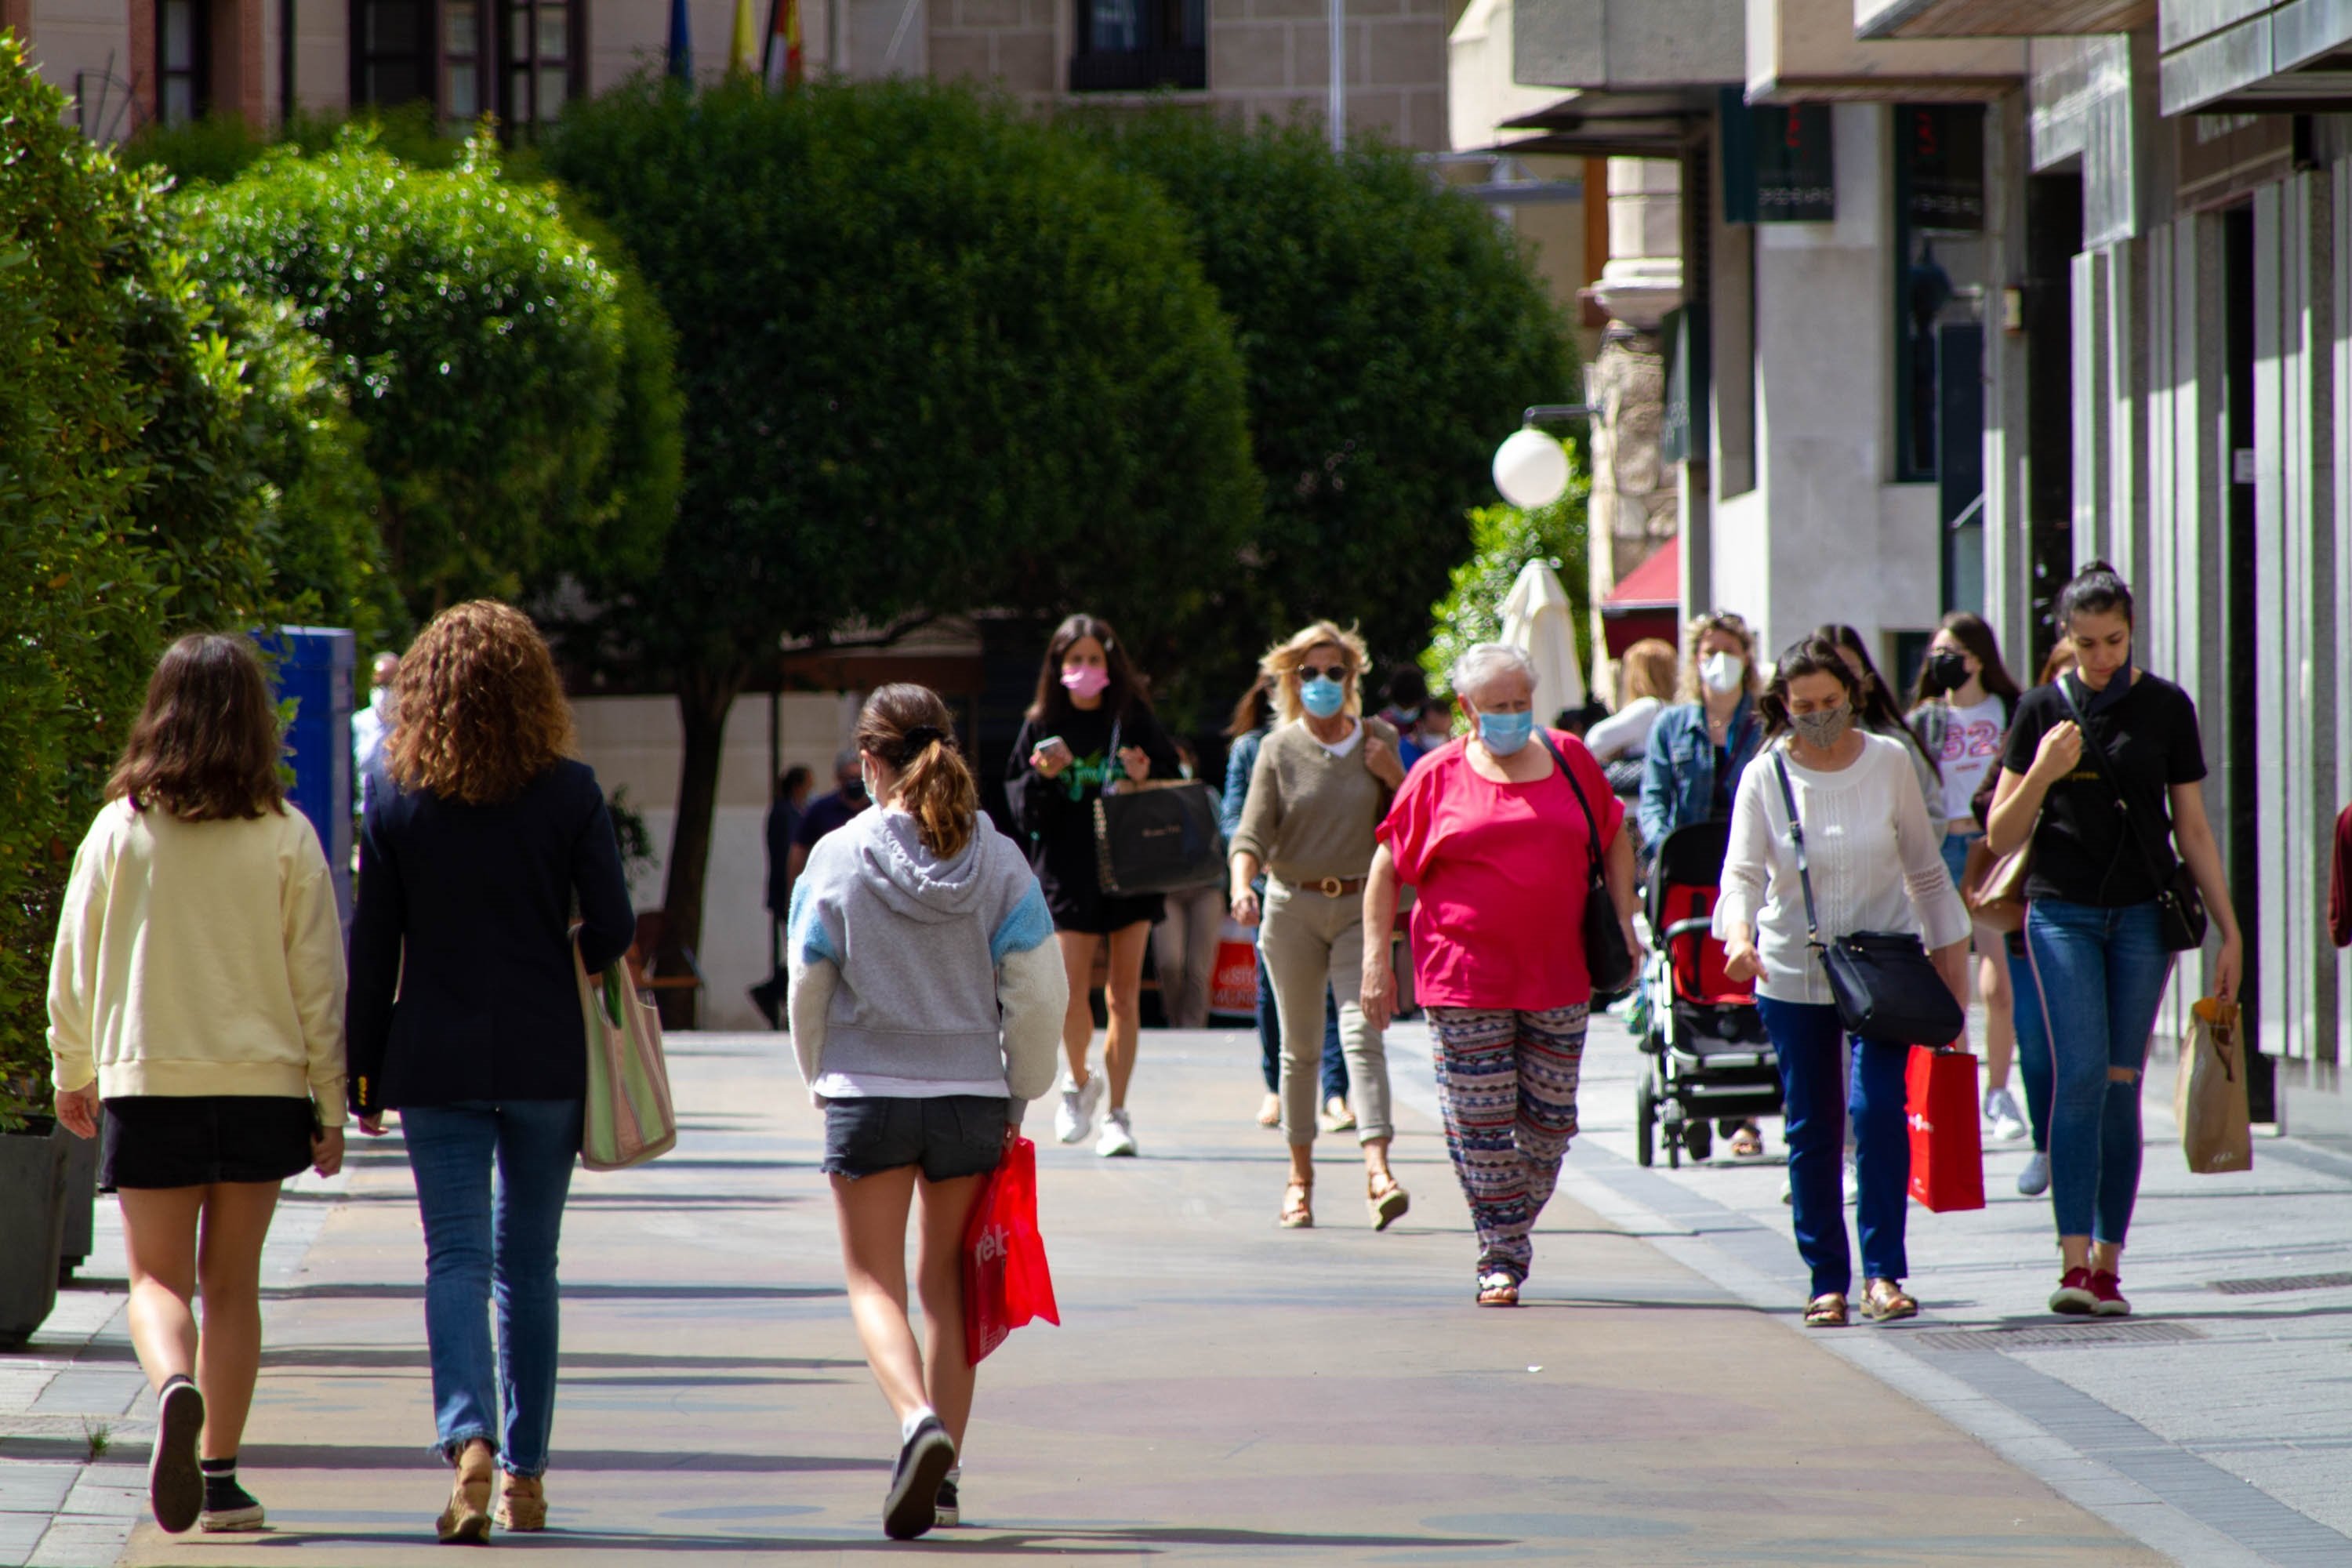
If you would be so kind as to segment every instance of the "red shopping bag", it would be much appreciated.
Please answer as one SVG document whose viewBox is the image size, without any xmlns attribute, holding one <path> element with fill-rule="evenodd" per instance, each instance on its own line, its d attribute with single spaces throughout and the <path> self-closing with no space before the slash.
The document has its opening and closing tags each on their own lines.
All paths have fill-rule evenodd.
<svg viewBox="0 0 2352 1568">
<path fill-rule="evenodd" d="M 1985 1207 L 1982 1155 L 1979 1126 L 1977 1058 L 1963 1050 L 1913 1047 L 1906 1066 L 1906 1104 L 1910 1157 L 1909 1194 L 1932 1213 L 1978 1209 Z"/>
<path fill-rule="evenodd" d="M 976 1366 L 1015 1329 L 1039 1317 L 1058 1326 L 1059 1319 L 1045 1253 L 1037 1225 L 1035 1145 L 1027 1138 L 1016 1137 L 1008 1146 L 997 1169 L 990 1175 L 969 1219 L 964 1240 L 964 1311 L 968 1357 Z"/>
</svg>

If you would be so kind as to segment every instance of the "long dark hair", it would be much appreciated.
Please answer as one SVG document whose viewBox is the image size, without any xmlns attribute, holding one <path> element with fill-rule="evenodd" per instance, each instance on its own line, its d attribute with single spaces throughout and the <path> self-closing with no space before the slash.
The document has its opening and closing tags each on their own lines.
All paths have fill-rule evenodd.
<svg viewBox="0 0 2352 1568">
<path fill-rule="evenodd" d="M 1988 622 L 1970 611 L 1953 611 L 1943 618 L 1938 628 L 1948 635 L 1979 663 L 1978 680 L 1988 693 L 2000 698 L 2012 710 L 2022 691 L 2002 660 L 1996 635 Z M 1924 660 L 1910 700 L 1914 709 L 1929 700 L 1927 689 L 1927 664 Z"/>
<path fill-rule="evenodd" d="M 187 822 L 257 818 L 268 812 L 284 813 L 284 794 L 277 769 L 282 747 L 278 715 L 258 656 L 247 638 L 220 634 L 191 634 L 167 647 L 151 679 L 144 703 L 105 792 L 107 800 L 127 798 L 135 811 L 156 807 Z"/>
<path fill-rule="evenodd" d="M 953 718 L 943 700 L 929 689 L 914 683 L 893 683 L 876 690 L 862 707 L 855 735 L 859 750 L 893 768 L 898 775 L 895 796 L 915 818 L 923 845 L 942 860 L 954 858 L 971 840 L 980 806 L 976 783 L 957 745 Z"/>
<path fill-rule="evenodd" d="M 1863 668 L 1862 694 L 1855 703 L 1857 722 L 1864 727 L 1901 738 L 1924 759 L 1939 780 L 1941 776 L 1938 761 L 1928 753 L 1906 719 L 1878 671 L 1860 634 L 1848 625 L 1832 623 L 1817 627 L 1813 637 L 1857 657 Z"/>
<path fill-rule="evenodd" d="M 1104 708 L 1115 720 L 1125 717 L 1135 706 L 1150 707 L 1123 645 L 1108 621 L 1090 615 L 1076 613 L 1060 623 L 1049 641 L 1039 672 L 1035 691 L 1025 716 L 1034 724 L 1057 723 L 1076 710 L 1067 690 L 1061 684 L 1062 661 L 1074 643 L 1091 637 L 1104 647 L 1109 682 L 1102 697 Z"/>
<path fill-rule="evenodd" d="M 1228 740 L 1237 740 L 1270 725 L 1273 720 L 1274 705 L 1270 678 L 1262 671 L 1237 700 L 1223 733 Z"/>
<path fill-rule="evenodd" d="M 1758 712 L 1763 723 L 1765 738 L 1769 742 L 1791 731 L 1788 704 L 1788 689 L 1793 679 L 1811 674 L 1829 674 L 1843 685 L 1858 725 L 1865 702 L 1864 683 L 1840 654 L 1838 643 L 1819 631 L 1782 651 L 1776 661 L 1770 679 L 1758 699 Z"/>
</svg>

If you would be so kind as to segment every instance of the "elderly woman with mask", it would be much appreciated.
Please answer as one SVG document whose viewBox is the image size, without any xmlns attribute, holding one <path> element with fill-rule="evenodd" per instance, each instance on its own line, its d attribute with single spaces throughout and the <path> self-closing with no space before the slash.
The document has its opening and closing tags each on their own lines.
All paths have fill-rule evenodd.
<svg viewBox="0 0 2352 1568">
<path fill-rule="evenodd" d="M 1339 1028 L 1367 1174 L 1367 1205 L 1373 1229 L 1383 1230 L 1407 1211 L 1409 1196 L 1389 1169 L 1390 1089 L 1381 1028 L 1360 1005 L 1364 879 L 1376 849 L 1374 833 L 1394 792 L 1406 780 L 1392 725 L 1360 716 L 1366 648 L 1357 635 L 1318 621 L 1269 650 L 1262 663 L 1280 721 L 1261 744 L 1231 853 L 1231 902 L 1244 924 L 1265 923 L 1259 949 L 1276 993 L 1282 1046 L 1278 1084 L 1291 1168 L 1278 1222 L 1287 1229 L 1310 1226 L 1319 1039 L 1326 992 L 1339 997 Z M 1255 889 L 1262 871 L 1265 877 L 1264 900 Z M 1384 943 L 1386 925 L 1370 946 Z"/>
<path fill-rule="evenodd" d="M 1585 746 L 1572 736 L 1535 727 L 1533 667 L 1521 649 L 1483 643 L 1462 656 L 1449 681 L 1473 731 L 1427 755 L 1404 783 L 1381 826 L 1364 897 L 1363 1009 L 1369 1027 L 1385 1026 L 1396 992 L 1386 940 L 1402 883 L 1418 888 L 1411 929 L 1416 993 L 1429 1013 L 1448 1149 L 1467 1197 L 1477 1236 L 1476 1299 L 1481 1306 L 1516 1306 L 1531 1262 L 1531 1229 L 1552 1192 L 1577 1121 L 1576 1096 L 1591 984 L 1580 933 L 1595 852 L 1629 952 L 1639 952 L 1633 930 L 1633 857 L 1621 804 Z"/>
</svg>

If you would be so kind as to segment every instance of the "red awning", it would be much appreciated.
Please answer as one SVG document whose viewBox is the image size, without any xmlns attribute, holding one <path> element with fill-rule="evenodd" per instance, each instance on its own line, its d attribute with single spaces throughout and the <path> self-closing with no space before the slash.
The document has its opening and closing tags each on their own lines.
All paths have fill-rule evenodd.
<svg viewBox="0 0 2352 1568">
<path fill-rule="evenodd" d="M 1670 538 L 1623 578 L 1605 596 L 1602 606 L 1604 615 L 1679 606 L 1680 592 L 1678 540 Z"/>
</svg>

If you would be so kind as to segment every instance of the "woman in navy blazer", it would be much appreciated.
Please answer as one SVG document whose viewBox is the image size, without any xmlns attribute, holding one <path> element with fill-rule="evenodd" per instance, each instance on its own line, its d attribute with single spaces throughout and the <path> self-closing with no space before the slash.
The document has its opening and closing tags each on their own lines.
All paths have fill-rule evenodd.
<svg viewBox="0 0 2352 1568">
<path fill-rule="evenodd" d="M 402 658 L 380 777 L 363 815 L 346 1031 L 351 1096 L 363 1132 L 381 1134 L 386 1110 L 399 1110 L 427 1244 L 426 1321 L 439 1444 L 457 1479 L 436 1529 L 444 1542 L 488 1539 L 493 1468 L 505 1470 L 498 1521 L 513 1531 L 541 1529 L 558 1350 L 557 1246 L 570 1178 L 582 1137 L 587 1044 L 569 931 L 576 899 L 580 958 L 593 973 L 620 960 L 635 925 L 613 826 L 592 769 L 575 758 L 570 710 L 546 645 L 529 618 L 503 604 L 478 600 L 443 612 Z M 494 1278 L 499 1330 L 494 1363 L 488 1323 Z"/>
</svg>

